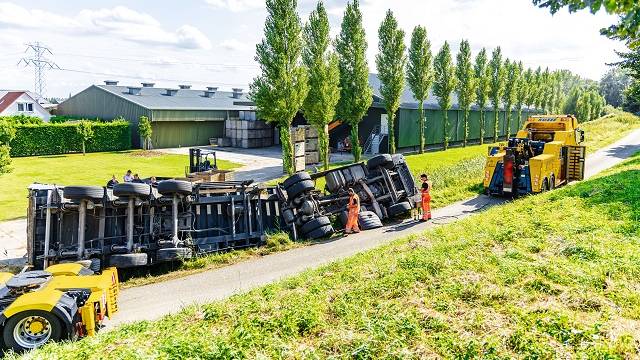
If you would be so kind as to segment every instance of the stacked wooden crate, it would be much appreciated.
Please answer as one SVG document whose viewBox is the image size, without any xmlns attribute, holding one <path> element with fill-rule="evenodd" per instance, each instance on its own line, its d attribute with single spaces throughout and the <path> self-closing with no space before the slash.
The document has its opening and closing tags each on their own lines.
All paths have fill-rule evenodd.
<svg viewBox="0 0 640 360">
<path fill-rule="evenodd" d="M 255 148 L 273 146 L 273 128 L 265 122 L 260 120 L 227 120 L 225 123 L 225 134 L 229 141 L 229 145 L 233 147 L 246 148 Z"/>
</svg>

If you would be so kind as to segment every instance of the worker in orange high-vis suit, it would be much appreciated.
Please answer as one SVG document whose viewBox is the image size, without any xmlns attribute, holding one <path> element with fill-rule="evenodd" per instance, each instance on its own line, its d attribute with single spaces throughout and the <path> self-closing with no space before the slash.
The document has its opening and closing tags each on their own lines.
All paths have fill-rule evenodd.
<svg viewBox="0 0 640 360">
<path fill-rule="evenodd" d="M 428 178 L 427 174 L 421 174 L 420 178 L 422 182 L 421 191 L 421 201 L 422 213 L 423 211 L 422 217 L 419 221 L 426 221 L 432 218 L 430 206 L 431 197 L 430 193 L 431 187 L 431 183 Z"/>
<path fill-rule="evenodd" d="M 358 217 L 360 210 L 360 201 L 359 197 L 351 187 L 348 191 L 349 196 L 349 200 L 347 208 L 348 210 L 348 214 L 347 223 L 345 229 L 346 234 L 356 233 L 360 232 L 358 221 Z"/>
</svg>

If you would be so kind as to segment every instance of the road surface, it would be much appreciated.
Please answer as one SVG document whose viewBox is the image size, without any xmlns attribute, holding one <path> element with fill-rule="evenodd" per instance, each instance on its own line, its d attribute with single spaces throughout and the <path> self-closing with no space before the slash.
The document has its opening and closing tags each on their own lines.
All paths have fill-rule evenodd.
<svg viewBox="0 0 640 360">
<path fill-rule="evenodd" d="M 472 199 L 456 203 L 434 211 L 434 221 L 427 223 L 408 221 L 346 237 L 270 255 L 217 269 L 164 282 L 126 289 L 121 292 L 119 303 L 120 312 L 108 326 L 111 328 L 119 324 L 140 320 L 153 320 L 165 315 L 179 311 L 182 307 L 196 303 L 205 303 L 221 299 L 291 276 L 390 242 L 395 239 L 415 233 L 420 233 L 430 228 L 472 215 L 474 213 L 503 202 L 503 200 L 480 195 Z M 640 130 L 637 130 L 607 148 L 601 149 L 588 157 L 586 177 L 590 177 L 621 162 L 640 150 Z"/>
</svg>

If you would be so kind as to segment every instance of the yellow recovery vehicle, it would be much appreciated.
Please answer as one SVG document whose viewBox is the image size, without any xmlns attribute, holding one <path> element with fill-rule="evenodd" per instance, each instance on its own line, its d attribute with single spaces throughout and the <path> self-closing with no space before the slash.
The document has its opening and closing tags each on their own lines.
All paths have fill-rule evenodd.
<svg viewBox="0 0 640 360">
<path fill-rule="evenodd" d="M 580 130 L 577 119 L 572 115 L 540 115 L 528 118 L 523 127 L 514 138 L 509 138 L 508 143 L 490 147 L 485 167 L 484 184 L 486 194 L 515 197 L 522 195 L 547 191 L 571 181 L 584 179 L 585 146 L 580 145 L 584 140 L 584 132 Z"/>
<path fill-rule="evenodd" d="M 50 266 L 43 271 L 28 271 L 17 274 L 0 272 L 0 321 L 1 343 L 4 347 L 19 352 L 38 347 L 49 341 L 72 339 L 93 335 L 102 325 L 103 320 L 117 312 L 118 280 L 116 268 L 103 269 L 100 274 L 96 274 L 79 263 L 64 263 Z"/>
</svg>

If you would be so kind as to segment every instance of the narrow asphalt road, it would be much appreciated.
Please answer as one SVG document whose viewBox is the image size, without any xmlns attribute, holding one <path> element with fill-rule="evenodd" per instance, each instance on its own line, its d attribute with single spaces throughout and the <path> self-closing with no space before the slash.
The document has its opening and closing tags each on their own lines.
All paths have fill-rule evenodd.
<svg viewBox="0 0 640 360">
<path fill-rule="evenodd" d="M 186 277 L 155 284 L 126 289 L 121 292 L 119 303 L 120 311 L 108 327 L 139 320 L 153 320 L 165 315 L 179 311 L 182 307 L 196 303 L 204 303 L 222 299 L 296 274 L 358 253 L 388 243 L 393 240 L 414 233 L 420 233 L 430 228 L 470 216 L 474 213 L 503 202 L 503 200 L 480 195 L 472 199 L 456 203 L 434 211 L 434 221 L 427 223 L 408 221 L 305 247 L 274 254 Z M 621 162 L 640 150 L 640 130 L 637 130 L 614 144 L 598 151 L 588 157 L 586 177 L 590 177 Z"/>
</svg>

